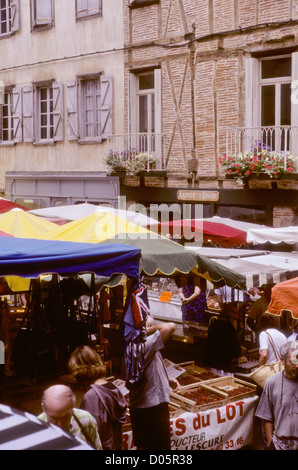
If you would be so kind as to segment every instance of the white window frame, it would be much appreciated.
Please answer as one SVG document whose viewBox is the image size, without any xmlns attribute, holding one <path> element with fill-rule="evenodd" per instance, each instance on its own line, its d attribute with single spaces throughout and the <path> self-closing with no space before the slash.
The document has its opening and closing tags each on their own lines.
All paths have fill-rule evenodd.
<svg viewBox="0 0 298 470">
<path fill-rule="evenodd" d="M 54 0 L 31 0 L 31 25 L 32 31 L 38 31 L 51 28 L 54 26 Z"/>
<path fill-rule="evenodd" d="M 269 80 L 272 80 L 271 83 L 278 83 L 279 85 L 287 81 L 284 77 L 273 79 L 261 79 L 261 64 L 262 60 L 267 60 L 289 56 L 289 54 L 279 54 L 281 55 L 271 56 L 264 58 L 245 58 L 245 126 L 247 129 L 261 127 L 261 84 L 269 84 Z M 291 78 L 288 80 L 295 83 L 298 79 L 298 52 L 291 53 L 292 67 Z M 291 126 L 296 127 L 298 126 L 298 106 L 292 100 L 291 107 Z M 292 153 L 298 154 L 298 139 L 292 139 L 291 149 Z"/>
<path fill-rule="evenodd" d="M 100 80 L 101 74 L 96 74 L 94 77 L 93 75 L 89 76 L 81 77 L 79 81 L 79 90 L 80 112 L 80 132 L 81 140 L 86 143 L 91 142 L 102 142 L 101 131 L 101 117 L 97 120 L 98 113 L 100 116 L 101 85 Z M 87 85 L 88 83 L 92 85 L 92 108 L 87 109 Z M 86 130 L 87 125 L 92 126 L 94 132 L 90 135 L 88 135 L 87 128 Z M 87 114 L 88 110 L 92 115 L 92 119 L 88 124 L 87 119 Z M 97 126 L 99 126 L 99 132 L 96 131 Z M 96 93 L 99 87 L 99 95 Z"/>
<path fill-rule="evenodd" d="M 162 82 L 161 84 L 162 77 L 162 72 L 160 68 L 154 68 L 151 70 L 131 72 L 130 77 L 130 118 L 129 122 L 131 134 L 140 134 L 139 105 L 139 97 L 143 95 L 154 94 L 154 109 L 155 113 L 154 120 L 154 130 L 153 134 L 155 134 L 154 150 L 156 155 L 162 155 L 162 135 L 161 137 L 162 129 Z M 154 72 L 154 89 L 143 90 L 139 90 L 139 77 L 148 73 Z M 149 111 L 149 122 L 152 131 L 151 113 Z M 150 128 L 149 133 L 150 135 Z"/>
<path fill-rule="evenodd" d="M 75 0 L 76 2 L 76 21 L 88 19 L 93 17 L 102 16 L 102 0 Z"/>
<path fill-rule="evenodd" d="M 0 106 L 0 116 L 1 120 L 0 127 L 1 132 L 0 135 L 0 145 L 5 146 L 14 145 L 14 121 L 13 117 L 14 113 L 13 108 L 13 86 L 9 87 L 5 87 L 4 92 L 4 98 L 3 102 Z M 9 135 L 9 139 L 4 139 L 3 136 L 4 129 L 3 125 L 4 115 L 3 110 L 7 108 L 7 112 L 5 116 L 8 120 L 9 124 L 6 129 Z M 7 104 L 5 102 L 7 96 Z"/>
<path fill-rule="evenodd" d="M 4 8 L 0 11 L 0 38 L 3 37 L 9 36 L 16 32 L 20 30 L 20 0 L 5 0 L 6 4 Z M 2 16 L 2 11 L 5 10 L 6 12 L 6 31 L 2 33 L 2 24 L 1 20 Z"/>
<path fill-rule="evenodd" d="M 53 91 L 52 84 L 43 84 L 35 86 L 36 94 L 36 132 L 35 137 L 36 141 L 40 144 L 47 144 L 53 142 L 54 127 L 53 118 Z M 43 101 L 46 105 L 46 111 L 42 113 L 41 108 L 41 95 L 44 90 L 46 93 L 46 97 Z M 46 131 L 46 136 L 42 136 L 42 129 Z M 45 124 L 42 123 L 42 115 L 45 119 Z"/>
</svg>

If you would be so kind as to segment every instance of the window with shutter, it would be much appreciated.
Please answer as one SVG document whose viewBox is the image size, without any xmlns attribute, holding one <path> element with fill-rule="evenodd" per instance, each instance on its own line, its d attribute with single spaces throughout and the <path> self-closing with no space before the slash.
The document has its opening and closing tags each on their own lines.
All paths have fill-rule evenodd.
<svg viewBox="0 0 298 470">
<path fill-rule="evenodd" d="M 53 0 L 31 0 L 31 17 L 32 29 L 38 30 L 52 27 L 54 23 L 54 5 Z"/>
<path fill-rule="evenodd" d="M 98 143 L 112 134 L 113 120 L 113 94 L 112 77 L 102 75 L 98 73 L 76 77 L 78 80 L 68 81 L 66 85 L 67 94 L 66 92 L 67 126 L 67 132 L 68 140 L 77 140 L 80 144 L 91 143 Z"/>
<path fill-rule="evenodd" d="M 87 19 L 90 17 L 97 16 L 101 16 L 102 14 L 102 0 L 76 0 L 76 19 L 79 20 L 83 19 Z"/>
<path fill-rule="evenodd" d="M 20 29 L 20 7 L 19 0 L 1 0 L 0 5 L 0 36 L 10 35 Z"/>
</svg>

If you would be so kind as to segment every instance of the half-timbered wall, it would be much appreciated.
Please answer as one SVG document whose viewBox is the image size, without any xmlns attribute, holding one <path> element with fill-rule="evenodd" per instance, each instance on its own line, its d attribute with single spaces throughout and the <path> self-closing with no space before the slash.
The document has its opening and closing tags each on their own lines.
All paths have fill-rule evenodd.
<svg viewBox="0 0 298 470">
<path fill-rule="evenodd" d="M 124 1 L 125 41 L 127 52 L 125 56 L 126 74 L 125 90 L 126 94 L 126 116 L 129 124 L 129 73 L 150 67 L 160 67 L 162 71 L 162 132 L 168 136 L 166 157 L 168 174 L 177 175 L 180 179 L 188 174 L 188 161 L 196 157 L 198 164 L 198 177 L 202 182 L 205 177 L 218 179 L 218 156 L 225 152 L 226 144 L 226 127 L 231 126 L 245 126 L 245 58 L 262 54 L 292 53 L 296 51 L 298 26 L 298 2 L 294 0 L 163 0 L 156 2 L 136 2 L 137 5 L 129 6 L 129 0 Z M 231 185 L 231 181 L 224 184 Z"/>
</svg>

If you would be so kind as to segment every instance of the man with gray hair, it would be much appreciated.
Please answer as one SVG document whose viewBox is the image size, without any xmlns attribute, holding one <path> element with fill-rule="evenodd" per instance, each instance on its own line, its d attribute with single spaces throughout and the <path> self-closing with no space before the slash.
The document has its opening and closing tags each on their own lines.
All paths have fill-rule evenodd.
<svg viewBox="0 0 298 470">
<path fill-rule="evenodd" d="M 264 421 L 264 429 L 268 444 L 267 450 L 298 450 L 298 341 L 294 341 L 283 344 L 280 349 L 280 355 L 284 365 L 284 370 L 268 378 L 258 405 L 255 416 Z"/>
<path fill-rule="evenodd" d="M 43 413 L 38 416 L 39 419 L 57 426 L 81 439 L 87 441 L 90 446 L 97 450 L 101 450 L 102 448 L 101 442 L 98 433 L 97 423 L 94 417 L 87 411 L 75 408 L 76 399 L 70 387 L 58 384 L 50 387 L 43 392 L 42 403 Z"/>
</svg>

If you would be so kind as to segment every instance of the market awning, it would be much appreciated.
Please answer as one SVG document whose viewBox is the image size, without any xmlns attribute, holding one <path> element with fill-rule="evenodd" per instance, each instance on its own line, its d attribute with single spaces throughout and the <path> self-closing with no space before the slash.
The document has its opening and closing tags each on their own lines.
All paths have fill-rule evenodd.
<svg viewBox="0 0 298 470">
<path fill-rule="evenodd" d="M 271 301 L 268 307 L 267 312 L 272 313 L 270 314 L 280 315 L 282 310 L 290 310 L 295 318 L 298 318 L 298 277 L 294 278 L 278 284 L 272 288 L 271 295 Z"/>
<path fill-rule="evenodd" d="M 244 278 L 247 290 L 251 287 L 257 287 L 269 283 L 278 283 L 294 277 L 298 275 L 298 252 L 287 253 L 267 252 L 261 251 L 247 250 L 247 256 L 244 255 L 246 250 L 242 250 L 237 254 L 238 250 L 229 250 L 217 248 L 193 247 L 188 246 L 188 250 L 194 250 L 198 253 L 202 253 L 207 257 L 217 261 L 221 265 L 234 271 Z"/>
<path fill-rule="evenodd" d="M 13 209 L 18 208 L 23 210 L 27 210 L 28 209 L 24 207 L 9 200 L 2 197 L 0 197 L 0 214 L 5 213 Z"/>
<path fill-rule="evenodd" d="M 73 221 L 93 214 L 96 212 L 109 213 L 126 220 L 142 226 L 146 226 L 157 223 L 157 221 L 139 212 L 128 210 L 119 209 L 111 207 L 101 206 L 88 203 L 81 203 L 83 204 L 65 205 L 31 210 L 30 213 L 41 217 L 54 218 L 59 218 L 68 221 Z"/>
<path fill-rule="evenodd" d="M 0 214 L 0 230 L 12 235 L 15 237 L 26 238 L 39 238 L 39 236 L 44 234 L 55 228 L 57 225 L 20 209 L 13 209 L 8 212 Z"/>
<path fill-rule="evenodd" d="M 108 277 L 117 274 L 124 274 L 135 278 L 139 278 L 139 269 L 140 249 L 136 247 L 130 247 L 122 245 L 116 243 L 109 246 L 98 244 L 80 243 L 50 240 L 26 239 L 2 237 L 0 247 L 0 276 L 22 276 L 27 278 L 38 277 L 43 274 L 58 274 L 64 276 L 69 276 L 81 273 L 92 272 L 99 276 Z"/>
<path fill-rule="evenodd" d="M 165 236 L 169 234 L 176 239 L 181 239 L 183 238 L 190 241 L 194 238 L 197 242 L 201 240 L 206 243 L 209 243 L 215 246 L 228 247 L 238 247 L 247 245 L 247 230 L 254 228 L 261 228 L 262 226 L 251 223 L 239 221 L 231 219 L 215 216 L 210 218 L 192 219 L 186 219 L 162 222 L 155 226 L 151 225 L 150 228 L 154 231 Z"/>
<path fill-rule="evenodd" d="M 286 244 L 291 245 L 298 244 L 298 226 L 290 226 L 288 227 L 284 227 L 272 228 L 274 227 L 266 228 L 250 229 L 247 233 L 247 242 L 255 245 L 262 244 L 270 243 L 274 245 L 281 244 Z"/>
<path fill-rule="evenodd" d="M 60 428 L 43 422 L 33 415 L 27 412 L 22 412 L 5 405 L 0 404 L 0 450 L 89 450 L 93 449 L 85 442 L 65 432 Z"/>
<path fill-rule="evenodd" d="M 243 285 L 243 278 L 236 273 L 229 270 L 213 261 L 196 254 L 188 251 L 182 246 L 168 239 L 135 224 L 125 221 L 111 214 L 102 214 L 96 213 L 65 225 L 57 228 L 52 232 L 47 233 L 44 238 L 58 240 L 80 241 L 86 243 L 100 243 L 104 245 L 110 245 L 116 242 L 127 246 L 141 248 L 140 272 L 150 276 L 158 275 L 165 276 L 173 276 L 192 273 L 200 276 L 212 282 L 227 284 L 231 286 Z"/>
</svg>

